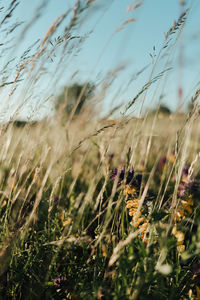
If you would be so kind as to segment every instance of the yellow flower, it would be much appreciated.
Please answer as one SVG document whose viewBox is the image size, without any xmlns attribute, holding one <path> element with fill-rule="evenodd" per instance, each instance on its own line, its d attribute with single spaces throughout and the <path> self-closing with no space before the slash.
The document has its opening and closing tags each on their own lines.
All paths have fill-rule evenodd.
<svg viewBox="0 0 200 300">
<path fill-rule="evenodd" d="M 127 209 L 134 208 L 138 208 L 139 203 L 140 199 L 135 199 L 127 201 L 126 207 Z"/>
<path fill-rule="evenodd" d="M 133 200 L 128 200 L 126 206 L 126 207 L 128 210 L 128 212 L 130 216 L 134 216 L 137 212 L 137 211 L 139 204 L 140 199 L 131 199 Z M 137 216 L 138 218 L 141 214 L 141 213 L 140 211 Z"/>
<path fill-rule="evenodd" d="M 129 210 L 129 214 L 130 216 L 134 216 L 137 212 L 137 208 L 130 208 Z M 138 218 L 141 214 L 140 212 L 138 215 Z"/>
<path fill-rule="evenodd" d="M 175 160 L 175 154 L 171 154 L 169 158 L 170 162 L 173 164 Z"/>
<path fill-rule="evenodd" d="M 180 245 L 176 247 L 178 248 L 177 249 L 179 253 L 186 251 L 185 250 L 185 245 Z"/>
<path fill-rule="evenodd" d="M 175 234 L 175 236 L 177 240 L 177 245 L 182 245 L 184 241 L 185 237 L 184 233 L 180 231 L 177 231 Z"/>
<path fill-rule="evenodd" d="M 182 218 L 185 218 L 185 212 L 183 208 L 178 208 L 176 212 L 174 214 L 174 220 L 175 224 L 176 222 L 180 222 Z"/>
<path fill-rule="evenodd" d="M 182 231 L 178 231 L 176 225 L 175 225 L 172 230 L 172 234 L 174 235 L 177 240 L 177 249 L 179 252 L 183 252 L 185 249 L 185 245 L 183 244 L 184 242 L 185 236 L 183 232 Z"/>
<path fill-rule="evenodd" d="M 124 189 L 124 195 L 132 195 L 136 193 L 136 188 L 132 187 L 131 187 L 128 185 L 126 185 Z"/>
<path fill-rule="evenodd" d="M 140 217 L 137 217 L 133 218 L 133 223 L 134 227 L 138 227 L 144 220 L 144 218 L 143 217 L 139 218 Z"/>
<path fill-rule="evenodd" d="M 192 196 L 191 194 L 187 200 L 187 201 L 190 206 L 193 206 L 194 204 L 194 202 L 192 198 Z"/>
<path fill-rule="evenodd" d="M 108 252 L 106 247 L 105 244 L 102 244 L 102 251 L 103 257 L 107 258 L 108 256 Z"/>
<path fill-rule="evenodd" d="M 148 241 L 148 238 L 146 238 L 146 234 L 148 226 L 148 222 L 142 214 L 142 210 L 141 209 L 138 213 L 138 208 L 140 201 L 140 199 L 130 199 L 132 200 L 128 200 L 126 204 L 126 207 L 128 210 L 129 215 L 133 217 L 132 218 L 131 225 L 137 228 L 141 229 L 141 237 L 145 245 Z"/>
<path fill-rule="evenodd" d="M 141 225 L 138 227 L 143 230 L 141 236 L 142 239 L 145 245 L 147 245 L 149 239 L 150 238 L 146 237 L 146 235 L 148 231 L 148 221 L 146 221 Z"/>
<path fill-rule="evenodd" d="M 183 200 L 182 199 L 181 203 L 184 209 L 190 214 L 192 214 L 193 211 L 190 205 L 187 201 Z"/>
<path fill-rule="evenodd" d="M 73 219 L 69 217 L 67 218 L 62 222 L 62 226 L 64 227 L 71 224 L 72 220 Z"/>
<path fill-rule="evenodd" d="M 146 220 L 144 224 L 143 222 L 143 224 L 139 226 L 139 228 L 143 228 L 146 232 L 148 226 L 148 222 Z"/>
</svg>

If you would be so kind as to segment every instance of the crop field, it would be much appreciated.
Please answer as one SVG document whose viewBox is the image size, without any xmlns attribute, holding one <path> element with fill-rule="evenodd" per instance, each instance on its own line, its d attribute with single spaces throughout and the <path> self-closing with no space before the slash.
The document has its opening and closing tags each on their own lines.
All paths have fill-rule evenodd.
<svg viewBox="0 0 200 300">
<path fill-rule="evenodd" d="M 14 101 L 16 95 L 23 98 L 9 120 L 0 124 L 0 299 L 125 299 L 200 300 L 200 106 L 198 102 L 200 91 L 197 84 L 190 96 L 191 104 L 185 112 L 172 112 L 161 104 L 142 113 L 134 114 L 129 111 L 139 102 L 143 106 L 149 90 L 154 83 L 162 85 L 169 68 L 167 56 L 166 61 L 159 61 L 163 51 L 169 51 L 170 56 L 176 46 L 176 41 L 171 41 L 172 35 L 179 34 L 183 28 L 188 15 L 183 13 L 166 34 L 164 43 L 152 69 L 151 77 L 136 94 L 123 105 L 115 108 L 104 116 L 100 114 L 102 100 L 105 96 L 105 90 L 112 87 L 111 83 L 118 71 L 114 71 L 97 87 L 88 81 L 83 84 L 73 84 L 56 97 L 44 95 L 44 104 L 48 97 L 55 110 L 45 118 L 18 119 L 18 112 L 29 100 L 35 86 L 36 91 L 49 59 L 55 54 L 59 56 L 56 74 L 62 71 L 62 61 L 80 46 L 75 43 L 68 52 L 68 41 L 76 38 L 72 36 L 82 14 L 86 12 L 95 1 L 77 1 L 70 16 L 65 12 L 53 22 L 33 54 L 31 48 L 19 59 L 13 78 L 6 77 L 1 86 L 3 96 L 8 96 L 8 101 Z M 9 6 L 2 9 L 4 16 L 0 25 L 10 30 L 8 36 L 21 24 L 13 23 L 12 32 L 7 21 L 11 22 L 19 1 L 10 1 Z M 63 35 L 54 37 L 67 16 L 68 23 Z M 11 54 L 4 63 L 5 72 L 12 72 L 7 67 L 11 61 Z M 29 24 L 27 26 L 17 40 L 21 43 Z M 159 73 L 155 66 L 159 64 Z M 53 88 L 55 83 L 51 77 Z"/>
</svg>

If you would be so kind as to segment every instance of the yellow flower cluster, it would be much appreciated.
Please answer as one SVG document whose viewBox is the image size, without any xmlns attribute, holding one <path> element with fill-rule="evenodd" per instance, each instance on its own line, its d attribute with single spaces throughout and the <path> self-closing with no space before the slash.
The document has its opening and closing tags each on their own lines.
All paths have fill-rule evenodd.
<svg viewBox="0 0 200 300">
<path fill-rule="evenodd" d="M 176 237 L 177 241 L 177 248 L 178 252 L 183 252 L 185 249 L 184 241 L 185 237 L 184 233 L 182 231 L 178 231 L 177 228 L 177 226 L 175 225 L 172 230 L 172 234 Z"/>
<path fill-rule="evenodd" d="M 190 195 L 187 200 L 180 200 L 180 204 L 174 216 L 174 221 L 175 225 L 172 230 L 172 234 L 176 237 L 177 241 L 177 248 L 179 252 L 183 252 L 185 250 L 184 239 L 185 237 L 183 232 L 177 230 L 177 223 L 179 222 L 187 216 L 185 215 L 191 215 L 193 211 L 192 206 L 193 208 L 194 202 L 192 198 L 192 195 Z"/>
<path fill-rule="evenodd" d="M 131 195 L 135 195 L 137 190 L 136 189 L 135 187 L 132 187 L 128 185 L 126 185 L 124 189 L 124 195 L 126 196 Z"/>
<path fill-rule="evenodd" d="M 141 237 L 145 244 L 148 242 L 148 238 L 146 238 L 146 234 L 148 231 L 148 222 L 144 216 L 142 214 L 142 210 L 139 212 L 137 212 L 140 200 L 141 199 L 137 199 L 133 198 L 133 199 L 127 201 L 126 206 L 126 207 L 128 210 L 129 215 L 132 217 L 132 225 L 136 228 L 142 229 L 141 230 L 142 232 Z"/>
<path fill-rule="evenodd" d="M 175 224 L 178 222 L 179 222 L 187 216 L 185 215 L 191 215 L 193 211 L 192 207 L 194 206 L 194 202 L 192 198 L 192 195 L 190 195 L 187 200 L 180 200 L 179 206 L 176 211 L 174 216 L 174 220 Z"/>
</svg>

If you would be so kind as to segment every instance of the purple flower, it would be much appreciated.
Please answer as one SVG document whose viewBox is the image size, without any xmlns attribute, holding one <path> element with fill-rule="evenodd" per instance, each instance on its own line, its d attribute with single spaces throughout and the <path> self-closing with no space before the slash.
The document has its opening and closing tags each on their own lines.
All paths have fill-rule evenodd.
<svg viewBox="0 0 200 300">
<path fill-rule="evenodd" d="M 184 177 L 187 177 L 189 173 L 189 165 L 186 164 L 183 169 L 182 174 Z"/>
<path fill-rule="evenodd" d="M 195 180 L 192 180 L 188 178 L 189 170 L 189 166 L 186 164 L 183 169 L 182 174 L 182 180 L 181 180 L 179 185 L 178 188 L 178 197 L 182 197 L 189 193 L 190 193 L 194 190 L 195 190 L 196 185 L 195 184 Z"/>
<path fill-rule="evenodd" d="M 178 197 L 182 197 L 186 194 L 188 185 L 187 182 L 183 181 L 181 181 L 178 187 L 178 195 L 177 193 Z"/>
<path fill-rule="evenodd" d="M 116 168 L 111 171 L 111 178 L 114 182 L 115 181 L 117 177 L 118 179 L 118 183 L 121 184 L 125 178 L 126 183 L 127 184 L 131 184 L 133 180 L 134 176 L 134 172 L 133 168 L 131 168 L 127 171 L 127 175 L 124 167 L 120 170 Z M 126 180 L 125 177 L 125 175 L 126 176 Z"/>
<path fill-rule="evenodd" d="M 130 170 L 129 168 L 126 178 L 126 184 L 128 184 L 132 183 L 134 176 L 134 171 L 132 167 Z"/>
<path fill-rule="evenodd" d="M 194 275 L 199 276 L 200 276 L 200 263 L 195 263 L 193 266 L 192 270 Z"/>
<path fill-rule="evenodd" d="M 165 165 L 167 160 L 166 156 L 162 156 L 159 161 L 158 165 L 158 169 L 163 169 Z"/>
<path fill-rule="evenodd" d="M 64 286 L 66 281 L 64 276 L 59 276 L 57 277 L 54 279 L 53 280 L 54 287 L 55 286 L 60 288 Z"/>
<path fill-rule="evenodd" d="M 194 194 L 199 191 L 198 190 L 199 185 L 197 181 L 195 180 L 182 180 L 179 185 L 178 188 L 178 197 L 182 197 L 188 194 Z"/>
<path fill-rule="evenodd" d="M 63 201 L 63 198 L 62 197 L 54 196 L 53 201 L 56 206 L 59 205 L 57 204 Z"/>
<path fill-rule="evenodd" d="M 58 195 L 57 197 L 56 195 L 53 199 L 54 204 L 57 205 L 58 205 L 59 199 Z"/>
</svg>

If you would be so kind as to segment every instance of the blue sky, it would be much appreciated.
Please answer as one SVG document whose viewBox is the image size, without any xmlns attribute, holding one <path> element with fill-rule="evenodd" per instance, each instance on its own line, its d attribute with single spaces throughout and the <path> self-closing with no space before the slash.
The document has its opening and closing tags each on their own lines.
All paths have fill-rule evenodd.
<svg viewBox="0 0 200 300">
<path fill-rule="evenodd" d="M 27 90 L 25 83 L 21 92 L 14 92 L 10 104 L 2 103 L 3 115 L 9 115 L 11 108 L 25 101 L 23 116 L 30 114 L 29 110 L 37 109 L 37 115 L 42 116 L 49 112 L 51 104 L 47 99 L 52 96 L 56 96 L 62 87 L 70 83 L 72 75 L 77 71 L 74 81 L 102 81 L 108 72 L 120 66 L 126 67 L 115 75 L 113 84 L 106 94 L 102 107 L 105 112 L 111 107 L 121 103 L 125 104 L 135 96 L 149 79 L 153 69 L 153 77 L 168 67 L 172 67 L 171 71 L 150 89 L 145 99 L 145 105 L 150 107 L 155 104 L 162 94 L 163 103 L 176 110 L 178 100 L 177 90 L 180 83 L 183 88 L 183 100 L 187 103 L 198 86 L 200 69 L 199 59 L 200 55 L 200 0 L 191 0 L 185 1 L 185 8 L 191 7 L 187 21 L 180 38 L 182 47 L 183 62 L 181 68 L 178 63 L 179 51 L 179 42 L 175 42 L 178 36 L 174 35 L 171 47 L 171 52 L 154 66 L 154 62 L 165 42 L 164 35 L 170 28 L 180 15 L 180 0 L 144 0 L 141 6 L 134 10 L 130 10 L 141 1 L 131 0 L 96 0 L 91 5 L 90 9 L 85 13 L 73 34 L 86 37 L 78 52 L 74 49 L 65 59 L 60 73 L 56 66 L 62 51 L 58 49 L 53 60 L 45 65 L 45 74 L 39 83 L 40 91 L 32 100 L 29 94 L 35 94 L 34 86 Z M 10 58 L 15 57 L 15 63 L 19 63 L 21 54 L 38 39 L 42 40 L 52 23 L 63 13 L 74 6 L 75 0 L 48 0 L 46 5 L 43 9 L 41 15 L 30 27 L 23 39 L 19 41 L 20 34 L 27 24 L 34 18 L 37 8 L 44 2 L 40 0 L 30 1 L 22 0 L 11 18 L 17 22 L 25 21 L 11 36 L 14 47 L 0 57 L 0 64 L 2 68 Z M 54 35 L 55 38 L 62 34 L 64 29 L 68 24 L 73 11 Z M 10 82 L 15 77 L 17 69 L 13 66 L 9 78 Z M 5 1 L 0 2 L 3 7 L 2 16 L 11 1 Z M 4 100 L 12 87 L 12 85 L 2 91 Z M 136 19 L 124 25 L 120 31 L 116 31 L 125 21 L 132 18 Z M 1 29 L 0 36 L 2 41 L 9 39 Z M 136 74 L 146 66 L 146 70 L 136 77 Z M 134 81 L 128 85 L 131 77 L 135 77 Z M 26 88 L 26 99 L 22 90 Z M 5 27 L 10 24 L 11 20 L 9 20 Z M 153 61 L 150 53 L 155 56 Z M 35 90 L 39 91 L 38 86 Z M 87 2 L 85 0 L 79 2 Z"/>
</svg>

